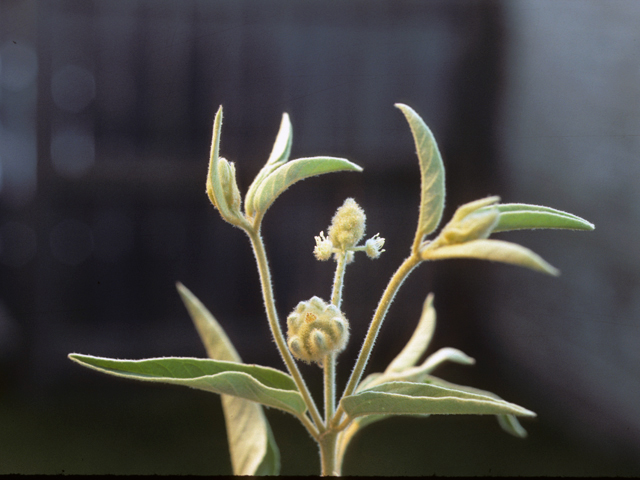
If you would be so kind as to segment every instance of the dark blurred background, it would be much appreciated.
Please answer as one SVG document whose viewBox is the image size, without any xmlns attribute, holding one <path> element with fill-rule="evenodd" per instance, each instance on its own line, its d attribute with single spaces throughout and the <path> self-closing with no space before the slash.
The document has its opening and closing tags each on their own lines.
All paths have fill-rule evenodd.
<svg viewBox="0 0 640 480">
<path fill-rule="evenodd" d="M 548 205 L 583 216 L 597 225 L 595 232 L 541 231 L 499 235 L 530 247 L 563 272 L 557 279 L 509 266 L 469 260 L 423 264 L 403 286 L 382 329 L 368 372 L 383 370 L 410 337 L 427 294 L 433 290 L 439 322 L 430 352 L 445 345 L 461 349 L 478 360 L 473 368 L 447 364 L 437 374 L 452 381 L 487 389 L 539 413 L 536 419 L 523 421 L 531 436 L 521 441 L 502 432 L 492 417 L 397 418 L 374 424 L 352 442 L 343 473 L 355 475 L 640 475 L 640 188 L 640 3 L 632 1 L 346 1 L 70 1 L 0 0 L 0 473 L 231 474 L 219 398 L 204 392 L 124 381 L 84 370 L 65 358 L 70 351 L 122 358 L 206 355 L 175 290 L 175 281 L 183 282 L 212 310 L 246 362 L 284 368 L 267 329 L 253 257 L 245 234 L 222 221 L 204 194 L 212 119 L 219 104 L 225 106 L 220 153 L 236 163 L 241 188 L 244 192 L 269 155 L 283 111 L 290 114 L 294 130 L 292 158 L 325 154 L 346 157 L 364 167 L 364 172 L 325 175 L 296 185 L 281 196 L 266 215 L 263 231 L 273 272 L 277 306 L 282 319 L 301 300 L 330 294 L 334 265 L 313 258 L 314 235 L 327 227 L 335 210 L 350 195 L 367 211 L 369 236 L 379 232 L 387 241 L 383 257 L 373 262 L 362 256 L 347 271 L 344 309 L 352 325 L 352 342 L 340 359 L 338 379 L 342 389 L 385 283 L 410 249 L 418 211 L 419 177 L 412 136 L 395 102 L 410 104 L 436 133 L 447 170 L 447 220 L 459 204 L 496 193 L 505 201 Z M 270 409 L 267 413 L 282 453 L 282 474 L 316 474 L 319 468 L 316 446 L 292 417 Z M 321 392 L 319 369 L 302 366 L 315 394 Z"/>
</svg>

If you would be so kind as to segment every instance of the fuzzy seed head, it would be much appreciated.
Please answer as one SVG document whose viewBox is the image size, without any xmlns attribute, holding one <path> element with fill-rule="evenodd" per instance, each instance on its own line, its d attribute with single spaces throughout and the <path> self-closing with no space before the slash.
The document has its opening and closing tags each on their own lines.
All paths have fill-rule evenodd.
<svg viewBox="0 0 640 480">
<path fill-rule="evenodd" d="M 366 215 L 361 207 L 357 204 L 353 198 L 347 198 L 342 206 L 338 208 L 333 218 L 328 231 L 329 238 L 333 246 L 343 251 L 356 245 L 363 237 L 365 230 Z"/>
<path fill-rule="evenodd" d="M 327 354 L 341 352 L 346 346 L 349 336 L 349 329 L 348 322 L 339 309 L 332 304 L 328 304 L 318 297 L 313 296 L 310 300 L 299 303 L 291 314 L 287 317 L 288 335 L 287 344 L 294 357 L 307 363 L 315 362 L 320 365 Z"/>
</svg>

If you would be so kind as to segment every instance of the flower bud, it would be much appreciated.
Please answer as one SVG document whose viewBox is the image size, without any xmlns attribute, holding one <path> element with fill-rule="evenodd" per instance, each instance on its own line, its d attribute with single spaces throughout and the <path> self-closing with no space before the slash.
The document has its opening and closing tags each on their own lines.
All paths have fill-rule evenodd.
<svg viewBox="0 0 640 480">
<path fill-rule="evenodd" d="M 356 245 L 364 235 L 365 229 L 366 216 L 362 208 L 351 198 L 347 198 L 342 206 L 336 212 L 328 231 L 329 238 L 334 246 L 341 250 L 345 250 Z"/>
<path fill-rule="evenodd" d="M 448 224 L 443 229 L 438 238 L 435 242 L 441 245 L 447 245 L 463 243 L 474 240 L 488 238 L 491 233 L 499 221 L 500 213 L 498 209 L 494 207 L 478 212 L 481 207 L 488 207 L 499 201 L 499 197 L 487 197 L 487 198 L 474 201 L 459 207 Z"/>
<path fill-rule="evenodd" d="M 220 157 L 218 163 L 218 171 L 225 201 L 227 206 L 233 214 L 240 214 L 241 196 L 237 184 L 236 179 L 235 164 L 229 162 L 224 158 Z"/>
<path fill-rule="evenodd" d="M 288 331 L 287 332 L 289 348 L 294 357 L 307 363 L 315 362 L 321 365 L 326 354 L 341 352 L 346 346 L 349 336 L 349 328 L 348 321 L 336 306 L 328 304 L 318 297 L 313 296 L 309 301 L 300 302 L 292 313 L 287 318 Z"/>
</svg>

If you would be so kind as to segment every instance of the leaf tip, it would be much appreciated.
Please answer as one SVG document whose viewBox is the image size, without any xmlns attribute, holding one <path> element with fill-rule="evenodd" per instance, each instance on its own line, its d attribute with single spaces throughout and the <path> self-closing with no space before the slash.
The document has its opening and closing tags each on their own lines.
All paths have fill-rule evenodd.
<svg viewBox="0 0 640 480">
<path fill-rule="evenodd" d="M 549 264 L 548 263 L 543 271 L 542 269 L 543 272 L 556 277 L 560 276 L 560 270 L 555 267 Z"/>
<path fill-rule="evenodd" d="M 67 355 L 67 358 L 81 365 L 85 365 L 85 363 L 83 360 L 84 356 L 85 358 L 86 356 L 81 354 L 75 353 L 71 353 Z"/>
</svg>

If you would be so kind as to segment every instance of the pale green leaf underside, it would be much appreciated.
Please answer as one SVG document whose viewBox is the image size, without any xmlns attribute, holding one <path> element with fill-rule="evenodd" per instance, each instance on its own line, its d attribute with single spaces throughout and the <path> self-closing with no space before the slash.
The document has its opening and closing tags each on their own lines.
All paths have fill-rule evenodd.
<svg viewBox="0 0 640 480">
<path fill-rule="evenodd" d="M 480 259 L 507 263 L 528 268 L 552 275 L 558 275 L 559 271 L 539 256 L 530 250 L 517 244 L 493 239 L 479 239 L 459 244 L 447 245 L 430 250 L 426 248 L 423 252 L 423 259 L 428 260 L 436 260 L 456 258 L 467 258 Z"/>
<path fill-rule="evenodd" d="M 226 425 L 229 448 L 234 475 L 278 475 L 280 470 L 280 454 L 269 424 L 265 416 L 261 405 L 252 401 L 230 395 L 221 395 L 222 406 Z M 177 283 L 177 289 L 192 319 L 209 357 L 215 360 L 224 360 L 236 362 L 241 362 L 241 358 L 231 343 L 223 329 L 205 306 L 183 284 Z"/>
<path fill-rule="evenodd" d="M 341 171 L 362 171 L 361 167 L 345 159 L 332 157 L 310 157 L 290 161 L 280 166 L 272 172 L 261 182 L 256 191 L 253 201 L 254 212 L 264 213 L 280 194 L 293 184 L 306 178 L 326 173 Z"/>
<path fill-rule="evenodd" d="M 205 347 L 207 354 L 211 359 L 235 362 L 241 363 L 241 358 L 233 346 L 223 329 L 209 311 L 190 290 L 180 283 L 177 283 L 177 288 L 182 300 L 186 307 L 200 337 Z"/>
<path fill-rule="evenodd" d="M 447 361 L 465 365 L 471 365 L 475 364 L 475 359 L 467 355 L 463 352 L 457 349 L 449 347 L 444 347 L 434 353 L 427 358 L 420 368 L 425 373 L 430 373 L 443 363 Z"/>
<path fill-rule="evenodd" d="M 257 189 L 265 178 L 277 168 L 288 161 L 291 149 L 292 141 L 292 127 L 290 119 L 287 113 L 284 113 L 282 119 L 280 127 L 271 153 L 266 163 L 255 178 L 247 192 L 245 203 L 248 216 L 254 216 L 254 197 Z"/>
<path fill-rule="evenodd" d="M 306 412 L 306 406 L 291 377 L 281 371 L 267 367 L 207 359 L 170 357 L 139 360 L 119 360 L 71 353 L 68 357 L 84 366 L 109 374 L 137 380 L 186 386 L 219 394 L 232 395 L 286 411 L 297 416 Z"/>
<path fill-rule="evenodd" d="M 420 116 L 409 106 L 402 104 L 395 104 L 405 116 L 409 124 L 415 143 L 420 165 L 421 177 L 421 199 L 418 226 L 416 237 L 417 242 L 421 242 L 424 236 L 428 235 L 436 229 L 442 217 L 445 199 L 445 172 L 441 156 L 435 138 Z"/>
<path fill-rule="evenodd" d="M 495 206 L 482 208 L 480 212 L 489 208 L 497 208 L 500 213 L 499 221 L 493 232 L 498 232 L 525 229 L 559 229 L 592 230 L 595 228 L 593 224 L 582 218 L 572 214 L 548 207 L 524 204 L 500 204 Z"/>
<path fill-rule="evenodd" d="M 527 431 L 521 425 L 516 416 L 512 415 L 497 415 L 497 419 L 500 426 L 503 430 L 510 434 L 519 438 L 526 438 L 528 435 Z"/>
<path fill-rule="evenodd" d="M 435 414 L 509 414 L 523 416 L 535 416 L 535 413 L 517 405 L 487 396 L 450 388 L 427 384 L 404 382 L 389 382 L 366 390 L 360 393 L 342 398 L 341 404 L 347 414 L 352 418 L 368 415 L 392 414 L 396 415 Z"/>
<path fill-rule="evenodd" d="M 423 305 L 423 308 L 419 322 L 412 336 L 406 345 L 400 353 L 389 365 L 384 373 L 392 373 L 401 372 L 406 369 L 414 366 L 427 349 L 432 337 L 435 327 L 436 317 L 436 313 L 433 307 L 433 294 L 429 294 Z"/>
<path fill-rule="evenodd" d="M 267 161 L 266 165 L 271 167 L 280 165 L 288 161 L 292 143 L 292 127 L 290 119 L 287 113 L 284 113 L 282 118 L 280 127 L 271 153 Z"/>
</svg>

